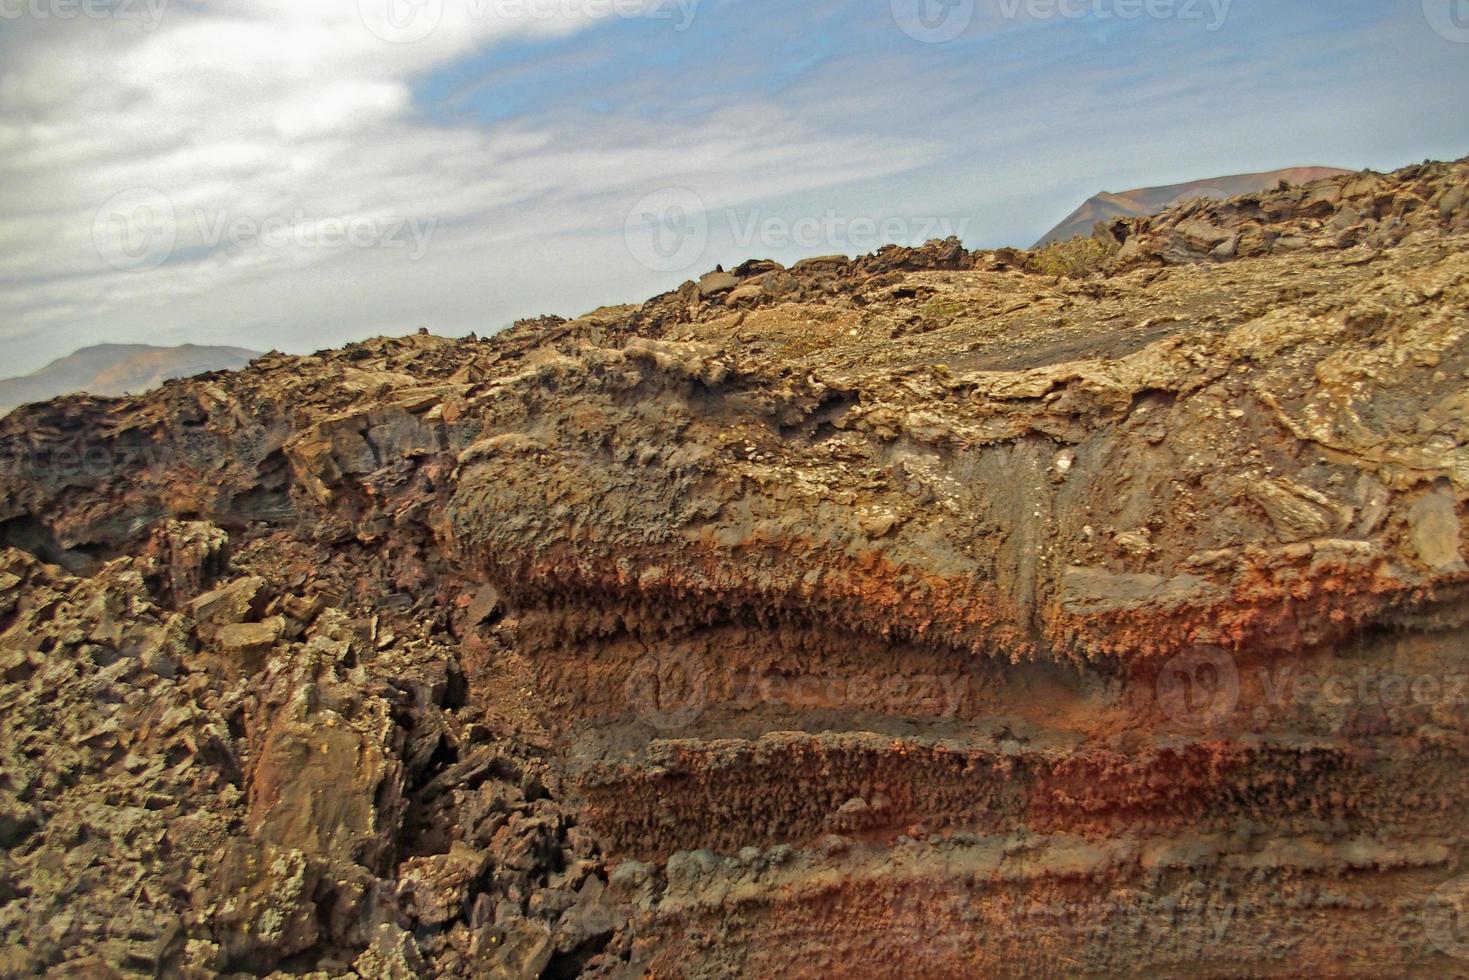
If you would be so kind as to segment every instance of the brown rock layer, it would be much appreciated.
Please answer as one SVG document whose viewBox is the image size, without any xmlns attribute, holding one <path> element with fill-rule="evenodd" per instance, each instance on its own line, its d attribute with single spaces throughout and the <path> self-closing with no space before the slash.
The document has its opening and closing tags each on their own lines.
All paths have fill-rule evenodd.
<svg viewBox="0 0 1469 980">
<path fill-rule="evenodd" d="M 790 267 L 755 260 L 637 306 L 527 322 L 489 340 L 412 336 L 303 357 L 268 354 L 241 372 L 183 382 L 128 400 L 67 399 L 22 409 L 0 423 L 0 919 L 6 975 L 657 976 L 869 975 L 874 963 L 921 975 L 1466 975 L 1469 955 L 1452 916 L 1466 905 L 1469 576 L 1462 527 L 1469 488 L 1469 161 L 1346 176 L 1104 227 L 1108 258 L 1091 276 L 1050 277 L 1032 253 L 966 251 L 954 241 Z"/>
</svg>

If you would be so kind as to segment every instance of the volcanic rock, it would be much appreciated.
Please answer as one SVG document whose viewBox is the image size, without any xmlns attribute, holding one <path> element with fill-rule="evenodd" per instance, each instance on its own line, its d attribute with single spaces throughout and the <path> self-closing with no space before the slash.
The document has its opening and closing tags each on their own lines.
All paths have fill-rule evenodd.
<svg viewBox="0 0 1469 980">
<path fill-rule="evenodd" d="M 753 261 L 637 305 L 523 322 L 491 338 L 385 337 L 305 357 L 270 354 L 237 372 L 181 381 L 115 402 L 79 396 L 23 407 L 0 427 L 0 964 L 5 976 L 657 976 L 1456 975 L 1465 972 L 1451 924 L 1469 857 L 1466 504 L 1469 493 L 1469 160 L 1280 188 L 1104 224 L 1092 266 L 1055 272 L 1034 252 L 968 250 L 955 240 L 780 266 Z"/>
</svg>

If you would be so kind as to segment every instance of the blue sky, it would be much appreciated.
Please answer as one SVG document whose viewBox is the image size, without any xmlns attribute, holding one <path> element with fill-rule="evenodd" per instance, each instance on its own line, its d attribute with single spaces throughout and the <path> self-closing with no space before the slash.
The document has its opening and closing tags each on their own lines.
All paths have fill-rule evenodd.
<svg viewBox="0 0 1469 980">
<path fill-rule="evenodd" d="M 1469 0 L 806 0 L 356 0 L 320 5 L 287 0 L 117 0 L 109 16 L 60 18 L 62 0 L 0 0 L 0 327 L 14 374 L 91 342 L 215 343 L 306 351 L 385 331 L 492 332 L 518 317 L 641 300 L 723 262 L 869 250 L 882 242 L 954 230 L 971 246 L 1027 245 L 1093 193 L 1288 166 L 1388 167 L 1469 154 Z"/>
</svg>

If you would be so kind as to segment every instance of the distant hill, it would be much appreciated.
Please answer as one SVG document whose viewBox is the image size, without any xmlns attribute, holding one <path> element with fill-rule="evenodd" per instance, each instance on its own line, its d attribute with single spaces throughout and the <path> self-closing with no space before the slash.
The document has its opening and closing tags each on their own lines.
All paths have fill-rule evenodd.
<svg viewBox="0 0 1469 980">
<path fill-rule="evenodd" d="M 1339 168 L 1319 167 L 1302 167 L 1192 181 L 1173 185 L 1135 189 L 1118 193 L 1104 192 L 1091 198 L 1036 243 L 1035 248 L 1075 237 L 1090 235 L 1096 222 L 1119 217 L 1137 217 L 1156 213 L 1172 205 L 1198 197 L 1222 199 L 1244 194 L 1273 189 L 1283 180 L 1291 184 L 1300 184 L 1350 172 Z"/>
<path fill-rule="evenodd" d="M 80 392 L 106 397 L 147 391 L 170 379 L 190 376 L 211 371 L 242 368 L 260 354 L 242 348 L 187 345 L 172 347 L 141 345 L 107 344 L 85 348 L 59 359 L 27 376 L 0 380 L 0 415 L 20 405 Z"/>
</svg>

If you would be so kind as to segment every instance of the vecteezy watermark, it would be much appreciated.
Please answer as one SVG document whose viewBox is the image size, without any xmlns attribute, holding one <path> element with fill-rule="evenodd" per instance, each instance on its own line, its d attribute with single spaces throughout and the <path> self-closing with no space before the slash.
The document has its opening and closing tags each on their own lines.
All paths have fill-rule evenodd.
<svg viewBox="0 0 1469 980">
<path fill-rule="evenodd" d="M 469 0 L 463 11 L 470 22 L 499 22 L 510 24 L 533 22 L 592 20 L 615 18 L 671 21 L 675 31 L 684 32 L 692 25 L 700 0 Z M 392 43 L 408 44 L 422 41 L 434 33 L 446 17 L 446 0 L 358 0 L 359 17 L 367 30 L 379 39 Z"/>
<path fill-rule="evenodd" d="M 1430 27 L 1444 39 L 1457 43 L 1469 43 L 1469 0 L 1422 0 L 1424 15 Z"/>
<path fill-rule="evenodd" d="M 409 260 L 416 261 L 426 255 L 438 220 L 433 219 L 363 216 L 314 218 L 301 209 L 290 215 L 271 215 L 263 217 L 249 215 L 233 216 L 227 211 L 201 211 L 193 214 L 198 241 L 211 250 L 226 246 L 238 249 L 258 247 L 277 249 L 316 249 L 357 248 L 405 249 Z"/>
<path fill-rule="evenodd" d="M 1050 20 L 1054 19 L 1133 20 L 1145 19 L 1205 22 L 1205 29 L 1212 32 L 1220 29 L 1225 23 L 1234 0 L 985 0 L 995 8 L 992 14 L 1001 20 Z M 969 28 L 980 9 L 977 0 L 889 0 L 893 17 L 902 32 L 918 41 L 936 44 L 955 40 Z"/>
<path fill-rule="evenodd" d="M 1266 705 L 1277 709 L 1292 706 L 1335 708 L 1403 709 L 1413 707 L 1469 707 L 1469 672 L 1436 674 L 1432 673 L 1409 674 L 1391 671 L 1373 671 L 1363 668 L 1352 673 L 1335 673 L 1324 677 L 1308 673 L 1296 674 L 1292 667 L 1287 666 L 1275 671 L 1259 670 L 1258 684 Z"/>
<path fill-rule="evenodd" d="M 1132 21 L 1142 19 L 1204 22 L 1205 29 L 1213 33 L 1223 27 L 1235 0 L 995 0 L 1001 17 L 1008 20 L 1021 19 L 1044 20 L 1058 18 L 1073 20 L 1087 19 Z"/>
<path fill-rule="evenodd" d="M 941 719 L 957 718 L 974 691 L 977 680 L 965 674 L 907 674 L 888 676 L 803 673 L 794 675 L 773 670 L 732 669 L 717 670 L 698 654 L 670 652 L 645 656 L 633 666 L 623 688 L 630 713 L 662 731 L 674 732 L 691 726 L 714 703 L 738 712 L 764 708 L 791 712 L 838 713 L 872 712 L 895 717 Z"/>
<path fill-rule="evenodd" d="M 742 671 L 733 676 L 731 704 L 746 710 L 763 705 L 806 711 L 875 711 L 894 716 L 950 719 L 956 717 L 970 693 L 970 677 L 963 675 L 931 674 L 906 674 L 878 677 L 867 675 L 788 675 L 775 672 Z"/>
<path fill-rule="evenodd" d="M 182 216 L 167 195 L 154 189 L 142 188 L 123 192 L 108 200 L 94 215 L 92 234 L 97 253 L 110 265 L 122 271 L 142 271 L 157 268 L 175 254 L 181 242 L 211 253 L 225 249 L 402 249 L 413 262 L 427 254 L 438 221 L 434 218 L 386 218 L 364 215 L 315 217 L 300 209 L 290 215 L 237 213 L 227 209 L 196 209 Z"/>
<path fill-rule="evenodd" d="M 819 216 L 807 216 L 794 219 L 762 215 L 759 211 L 743 212 L 728 210 L 723 214 L 730 226 L 735 244 L 742 250 L 757 246 L 765 249 L 795 247 L 808 250 L 826 248 L 842 252 L 868 252 L 889 243 L 915 245 L 934 239 L 963 238 L 969 227 L 969 219 L 927 216 L 849 216 L 830 210 Z"/>
<path fill-rule="evenodd" d="M 158 267 L 170 256 L 177 242 L 178 222 L 172 201 L 159 190 L 148 188 L 135 188 L 116 194 L 100 207 L 94 216 L 92 233 L 93 241 L 99 255 L 110 265 L 120 270 L 141 271 Z"/>
<path fill-rule="evenodd" d="M 920 42 L 937 44 L 953 40 L 963 34 L 972 22 L 976 11 L 976 0 L 890 0 L 891 11 L 895 22 L 904 33 Z"/>
<path fill-rule="evenodd" d="M 445 0 L 358 0 L 359 15 L 363 24 L 372 34 L 385 41 L 404 44 L 418 42 L 430 36 L 442 21 L 445 10 Z"/>
<path fill-rule="evenodd" d="M 1211 647 L 1194 647 L 1172 658 L 1159 673 L 1156 680 L 1157 701 L 1165 714 L 1176 723 L 1190 727 L 1211 728 L 1231 716 L 1239 703 L 1240 687 L 1239 671 L 1233 657 L 1222 649 Z"/>
<path fill-rule="evenodd" d="M 719 214 L 740 253 L 796 248 L 806 251 L 865 253 L 889 244 L 917 245 L 933 239 L 964 238 L 970 219 L 935 216 L 849 216 L 830 209 L 823 214 L 792 218 L 750 210 L 727 209 Z M 702 262 L 710 236 L 711 216 L 698 194 L 686 188 L 666 188 L 642 198 L 627 214 L 624 227 L 625 242 L 632 256 L 642 265 L 656 272 L 676 272 L 694 269 Z"/>
<path fill-rule="evenodd" d="M 0 0 L 0 20 L 19 20 L 23 19 L 69 21 L 78 19 L 95 20 L 137 21 L 145 32 L 154 31 L 163 19 L 171 0 Z"/>
<path fill-rule="evenodd" d="M 1237 717 L 1240 722 L 1257 721 L 1290 710 L 1305 710 L 1340 724 L 1349 712 L 1387 715 L 1426 710 L 1469 712 L 1469 672 L 1407 673 L 1361 667 L 1318 673 L 1287 664 L 1242 672 L 1229 652 L 1213 647 L 1199 647 L 1185 651 L 1166 663 L 1156 678 L 1157 701 L 1166 716 L 1178 724 L 1194 728 L 1212 728 Z M 1246 702 L 1241 689 L 1251 692 Z"/>
<path fill-rule="evenodd" d="M 274 448 L 264 430 L 219 438 L 205 429 L 185 429 L 168 435 L 166 439 L 96 442 L 81 439 L 40 446 L 12 443 L 0 447 L 0 471 L 20 474 L 52 484 L 85 483 L 117 474 L 146 474 L 153 478 L 183 469 L 210 472 L 229 460 L 263 459 Z"/>
<path fill-rule="evenodd" d="M 662 731 L 669 732 L 683 729 L 697 720 L 705 708 L 711 693 L 711 678 L 709 668 L 698 655 L 663 655 L 651 655 L 643 658 L 635 664 L 624 685 L 624 693 L 631 712 Z"/>
<path fill-rule="evenodd" d="M 1440 885 L 1431 895 L 1425 909 L 1425 924 L 1428 937 L 1435 947 L 1450 957 L 1462 960 L 1469 961 L 1469 875 L 1462 875 Z"/>
<path fill-rule="evenodd" d="M 686 188 L 666 188 L 654 192 L 639 200 L 627 214 L 624 226 L 624 238 L 631 255 L 643 266 L 655 272 L 676 272 L 691 268 L 700 261 L 707 247 L 709 234 L 708 214 L 702 199 L 693 191 Z"/>
</svg>

